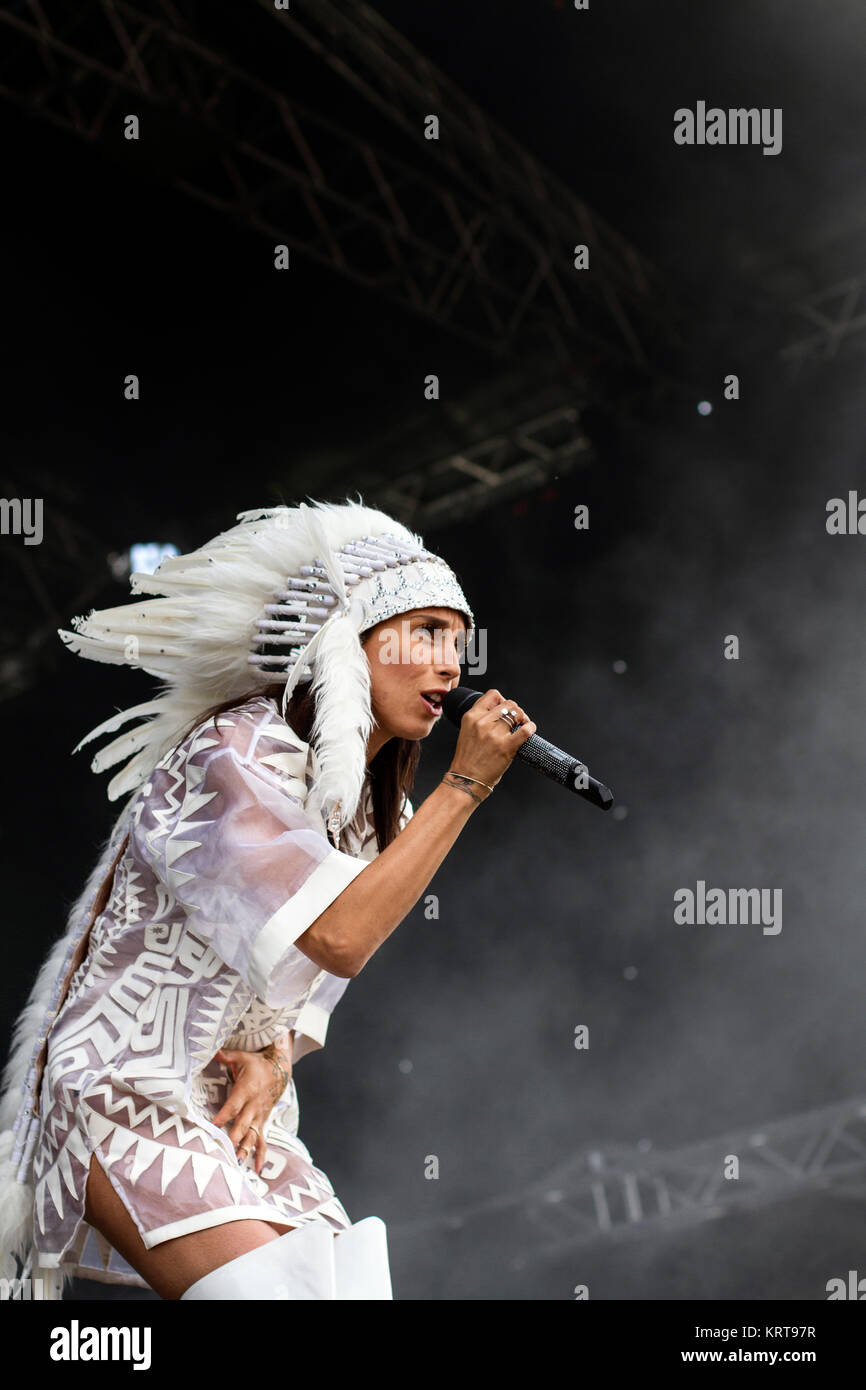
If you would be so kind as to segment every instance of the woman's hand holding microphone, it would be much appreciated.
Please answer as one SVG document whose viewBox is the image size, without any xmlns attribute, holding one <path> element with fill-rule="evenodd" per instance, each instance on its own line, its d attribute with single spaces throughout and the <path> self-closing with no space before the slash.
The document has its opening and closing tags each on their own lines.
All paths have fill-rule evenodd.
<svg viewBox="0 0 866 1390">
<path fill-rule="evenodd" d="M 458 787 L 479 803 L 487 799 L 520 748 L 538 729 L 519 705 L 507 699 L 496 689 L 489 689 L 474 703 L 461 718 L 457 742 L 451 767 L 442 780 L 448 785 Z"/>
</svg>

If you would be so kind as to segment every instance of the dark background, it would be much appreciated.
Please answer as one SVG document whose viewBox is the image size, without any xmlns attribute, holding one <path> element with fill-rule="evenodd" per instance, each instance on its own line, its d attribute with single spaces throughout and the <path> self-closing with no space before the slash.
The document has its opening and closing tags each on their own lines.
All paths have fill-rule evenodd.
<svg viewBox="0 0 866 1390">
<path fill-rule="evenodd" d="M 678 316 L 679 341 L 644 339 L 652 369 L 664 365 L 665 389 L 643 393 L 620 367 L 574 354 L 591 457 L 574 472 L 424 535 L 455 568 L 488 638 L 489 668 L 472 683 L 502 689 L 528 709 L 543 735 L 584 758 L 617 795 L 618 815 L 604 816 L 516 765 L 435 875 L 438 921 L 417 906 L 350 988 L 333 1017 L 327 1047 L 298 1067 L 302 1136 L 354 1220 L 375 1212 L 387 1222 L 398 1299 L 569 1299 L 579 1283 L 596 1299 L 824 1299 L 827 1280 L 864 1264 L 864 1149 L 820 1150 L 829 1108 L 863 1102 L 864 538 L 826 534 L 826 501 L 863 485 L 863 354 L 856 330 L 794 371 L 783 350 L 811 329 L 797 304 L 863 272 L 864 12 L 854 3 L 608 3 L 579 14 L 564 4 L 381 0 L 379 13 L 655 265 Z M 7 1032 L 112 820 L 103 785 L 70 750 L 89 728 L 151 687 L 145 676 L 71 660 L 47 629 L 69 623 L 84 571 L 95 585 L 87 607 L 124 601 L 105 557 L 143 539 L 194 547 L 252 506 L 353 493 L 361 470 L 405 471 L 462 444 L 456 400 L 474 402 L 468 433 L 481 436 L 507 369 L 493 354 L 298 253 L 288 275 L 274 273 L 270 241 L 167 184 L 173 136 L 156 121 L 137 149 L 113 135 L 91 145 L 11 100 L 4 102 L 4 495 L 38 496 L 79 535 L 77 559 L 2 537 L 6 692 L 0 710 L 6 809 L 0 842 L 9 940 L 1 1003 Z M 573 1238 L 549 1213 L 580 1181 L 590 1154 L 630 1171 L 651 1160 L 696 1198 L 730 1152 L 742 1155 L 742 1184 L 719 1183 L 718 1202 Z M 209 44 L 330 117 L 358 127 L 357 102 L 254 4 L 181 7 Z M 674 145 L 673 111 L 696 103 L 783 108 L 783 151 Z M 702 878 L 709 886 L 782 888 L 783 930 L 673 923 L 673 892 Z M 432 732 L 413 797 L 417 807 L 448 765 L 454 729 Z M 786 1121 L 797 1162 L 758 1165 L 748 1142 Z M 127 403 L 119 383 L 129 370 L 142 375 L 143 400 Z M 76 1280 L 73 1298 L 131 1296 Z M 423 401 L 423 376 L 440 374 L 444 401 Z M 723 659 L 725 635 L 740 636 L 740 661 Z M 722 398 L 727 373 L 739 374 L 740 400 Z M 590 506 L 590 531 L 573 529 L 577 504 Z M 574 1050 L 574 1028 L 589 1025 L 590 1050 Z M 426 1157 L 436 1154 L 440 1180 L 424 1179 Z M 387 139 L 372 110 L 367 134 Z"/>
</svg>

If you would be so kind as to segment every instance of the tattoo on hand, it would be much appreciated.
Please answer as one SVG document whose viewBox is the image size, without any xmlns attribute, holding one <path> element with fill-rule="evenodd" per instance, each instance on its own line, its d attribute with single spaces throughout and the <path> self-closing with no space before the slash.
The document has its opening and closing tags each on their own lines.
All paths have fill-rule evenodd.
<svg viewBox="0 0 866 1390">
<path fill-rule="evenodd" d="M 272 1084 L 269 1097 L 272 1105 L 276 1104 L 289 1083 L 291 1070 L 291 1057 L 287 1049 L 273 1042 L 261 1050 L 261 1055 L 268 1060 L 274 1071 L 274 1080 Z M 288 1063 L 288 1067 L 284 1064 Z"/>
</svg>

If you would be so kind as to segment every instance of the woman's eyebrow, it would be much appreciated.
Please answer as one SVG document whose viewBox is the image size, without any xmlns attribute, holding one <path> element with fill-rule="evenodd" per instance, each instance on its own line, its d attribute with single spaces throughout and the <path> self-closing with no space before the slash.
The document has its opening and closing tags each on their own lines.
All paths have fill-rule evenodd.
<svg viewBox="0 0 866 1390">
<path fill-rule="evenodd" d="M 417 621 L 422 622 L 426 624 L 443 628 L 450 628 L 451 624 L 445 620 L 431 615 L 422 614 L 417 616 Z"/>
</svg>

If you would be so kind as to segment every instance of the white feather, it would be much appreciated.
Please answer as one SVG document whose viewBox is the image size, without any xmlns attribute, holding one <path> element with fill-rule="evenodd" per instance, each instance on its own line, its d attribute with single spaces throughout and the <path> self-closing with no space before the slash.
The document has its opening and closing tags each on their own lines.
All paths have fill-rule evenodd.
<svg viewBox="0 0 866 1390">
<path fill-rule="evenodd" d="M 352 619 L 344 614 L 328 620 L 322 629 L 317 651 L 311 688 L 317 710 L 309 737 L 320 763 L 319 777 L 308 801 L 310 808 L 332 810 L 338 800 L 341 804 L 341 822 L 348 823 L 354 817 L 363 787 L 366 770 L 366 745 L 374 724 L 372 715 L 369 665 Z"/>
<path fill-rule="evenodd" d="M 325 569 L 332 589 L 337 598 L 341 610 L 348 606 L 348 600 L 343 572 L 338 562 L 332 553 L 330 543 L 321 519 L 314 510 L 301 503 L 300 509 L 309 530 L 312 542 Z"/>
</svg>

